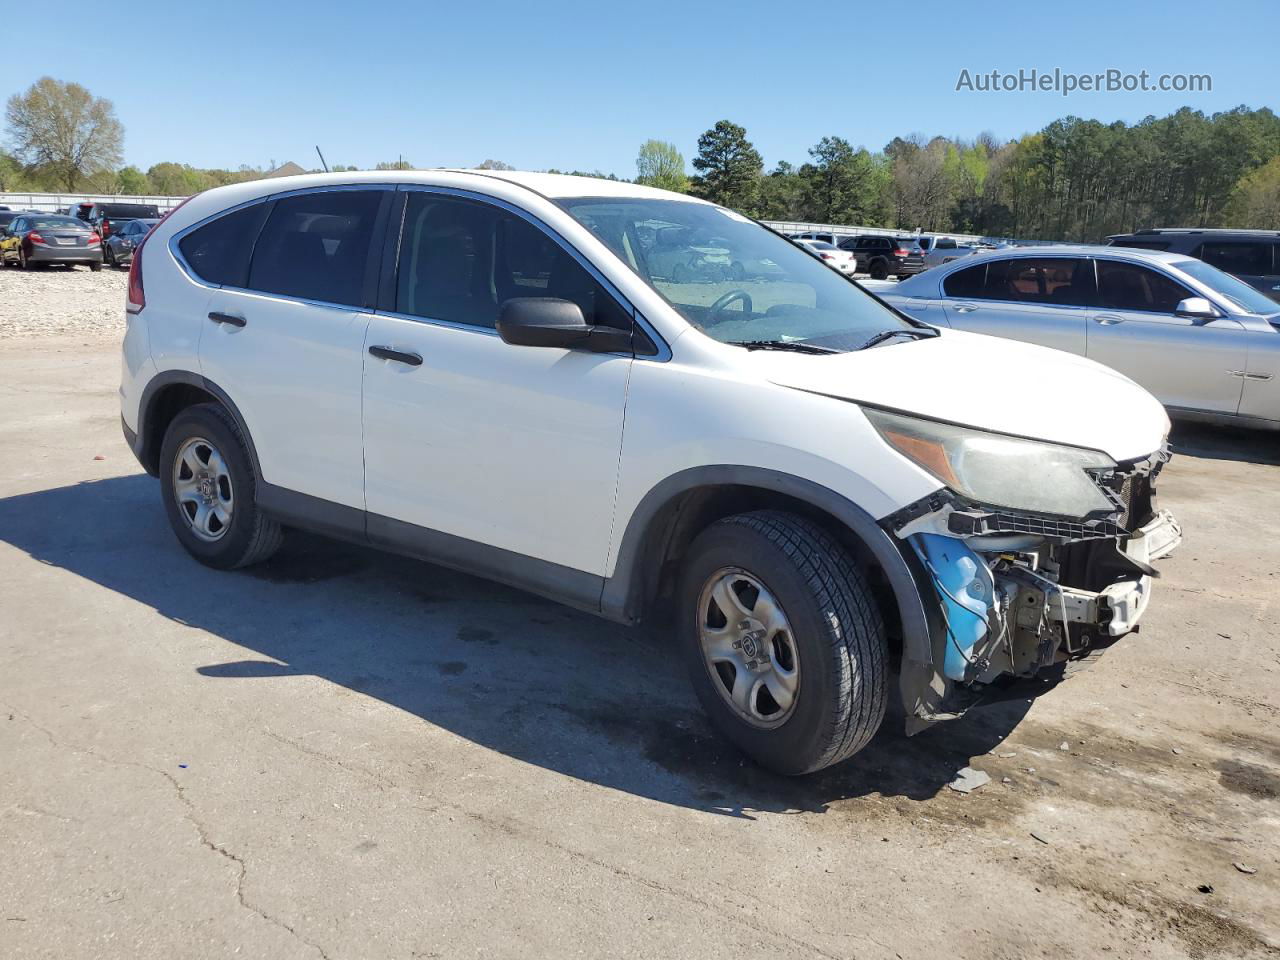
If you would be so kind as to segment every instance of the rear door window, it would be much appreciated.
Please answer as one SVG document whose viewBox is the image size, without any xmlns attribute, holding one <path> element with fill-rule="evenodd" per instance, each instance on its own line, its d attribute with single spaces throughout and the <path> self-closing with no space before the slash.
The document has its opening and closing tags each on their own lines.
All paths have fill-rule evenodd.
<svg viewBox="0 0 1280 960">
<path fill-rule="evenodd" d="M 1092 285 L 1086 269 L 1089 261 L 1078 258 L 1016 258 L 991 263 L 987 273 L 985 298 L 1005 301 L 1053 304 L 1067 306 L 1083 306 L 1091 302 Z"/>
<path fill-rule="evenodd" d="M 380 190 L 332 190 L 285 197 L 275 202 L 253 250 L 248 285 L 253 290 L 348 306 L 361 306 L 374 226 L 383 194 Z"/>
<path fill-rule="evenodd" d="M 957 245 L 954 239 L 948 238 L 939 238 L 936 243 L 936 249 L 956 249 Z"/>
<path fill-rule="evenodd" d="M 209 283 L 243 288 L 247 286 L 250 257 L 269 208 L 269 203 L 258 203 L 222 216 L 187 234 L 179 243 L 179 249 L 190 268 L 201 279 Z"/>
<path fill-rule="evenodd" d="M 1220 241 L 1222 242 L 1206 242 L 1192 255 L 1228 273 L 1239 275 L 1264 275 L 1272 273 L 1272 244 L 1265 242 Z"/>
<path fill-rule="evenodd" d="M 1097 263 L 1098 294 L 1101 305 L 1105 308 L 1172 314 L 1181 300 L 1195 295 L 1186 288 L 1165 275 L 1136 264 L 1099 259 Z"/>
<path fill-rule="evenodd" d="M 631 315 L 551 236 L 525 219 L 488 204 L 416 190 L 408 195 L 397 271 L 395 312 L 494 330 L 502 303 L 515 297 L 542 297 L 566 299 L 579 305 L 588 324 L 631 328 Z"/>
</svg>

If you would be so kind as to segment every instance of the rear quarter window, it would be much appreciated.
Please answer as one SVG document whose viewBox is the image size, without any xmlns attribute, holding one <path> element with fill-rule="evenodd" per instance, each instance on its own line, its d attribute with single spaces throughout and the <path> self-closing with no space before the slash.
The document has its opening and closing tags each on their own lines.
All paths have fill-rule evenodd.
<svg viewBox="0 0 1280 960">
<path fill-rule="evenodd" d="M 269 203 L 258 203 L 224 215 L 187 234 L 178 245 L 190 269 L 201 279 L 212 284 L 239 287 L 247 286 L 250 259 L 255 241 L 267 215 Z"/>
<path fill-rule="evenodd" d="M 956 271 L 945 278 L 943 282 L 943 291 L 946 296 L 960 298 L 979 298 L 985 296 L 986 269 L 988 264 L 984 263 Z"/>
</svg>

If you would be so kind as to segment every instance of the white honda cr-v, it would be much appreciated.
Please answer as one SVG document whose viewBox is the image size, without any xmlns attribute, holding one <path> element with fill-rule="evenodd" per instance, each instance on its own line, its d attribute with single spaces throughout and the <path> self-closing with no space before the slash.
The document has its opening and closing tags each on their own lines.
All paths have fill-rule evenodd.
<svg viewBox="0 0 1280 960">
<path fill-rule="evenodd" d="M 1148 601 L 1154 561 L 1178 544 L 1178 525 L 1154 505 L 1153 480 L 1167 458 L 1165 410 L 1142 388 L 1099 364 L 1044 348 L 927 326 L 901 314 L 766 227 L 714 204 L 630 184 L 552 175 L 463 171 L 313 175 L 222 187 L 191 198 L 149 233 L 130 270 L 121 396 L 124 432 L 139 461 L 161 482 L 163 504 L 179 541 L 200 562 L 227 569 L 266 560 L 289 527 L 308 528 L 475 572 L 630 624 L 666 611 L 701 703 L 725 735 L 768 768 L 795 775 L 842 761 L 867 743 L 882 721 L 895 674 L 910 730 L 962 712 L 1002 677 L 1039 674 L 1095 652 L 1134 628 Z"/>
</svg>

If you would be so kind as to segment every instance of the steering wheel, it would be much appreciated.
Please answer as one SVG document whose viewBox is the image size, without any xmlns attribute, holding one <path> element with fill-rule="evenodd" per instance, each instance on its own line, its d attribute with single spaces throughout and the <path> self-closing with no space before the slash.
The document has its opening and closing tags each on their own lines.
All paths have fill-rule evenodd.
<svg viewBox="0 0 1280 960">
<path fill-rule="evenodd" d="M 740 288 L 728 292 L 719 297 L 709 308 L 703 322 L 707 326 L 713 326 L 730 318 L 722 315 L 728 306 L 737 301 L 741 301 L 743 306 L 742 312 L 744 320 L 751 315 L 753 306 L 750 294 Z"/>
</svg>

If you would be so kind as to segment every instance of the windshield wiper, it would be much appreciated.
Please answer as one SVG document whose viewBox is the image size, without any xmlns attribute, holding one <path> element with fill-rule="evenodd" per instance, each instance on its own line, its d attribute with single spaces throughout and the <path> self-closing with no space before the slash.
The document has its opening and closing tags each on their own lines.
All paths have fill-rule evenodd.
<svg viewBox="0 0 1280 960">
<path fill-rule="evenodd" d="M 938 336 L 940 332 L 935 328 L 928 327 L 910 328 L 888 330 L 877 333 L 856 349 L 862 350 L 901 336 L 916 339 L 926 339 Z"/>
<path fill-rule="evenodd" d="M 728 341 L 729 343 L 743 347 L 748 350 L 776 350 L 812 354 L 832 354 L 843 352 L 834 348 L 798 341 L 767 340 L 754 340 L 750 341 Z"/>
</svg>

